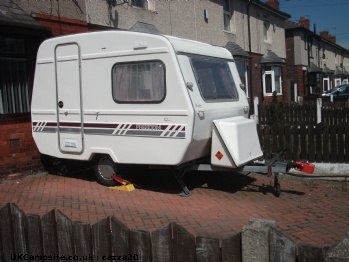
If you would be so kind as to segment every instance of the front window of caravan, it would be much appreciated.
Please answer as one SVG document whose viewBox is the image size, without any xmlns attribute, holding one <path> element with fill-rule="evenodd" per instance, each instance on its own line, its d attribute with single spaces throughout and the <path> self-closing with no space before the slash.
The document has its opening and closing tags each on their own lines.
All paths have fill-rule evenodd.
<svg viewBox="0 0 349 262">
<path fill-rule="evenodd" d="M 114 101 L 121 103 L 159 103 L 165 99 L 165 67 L 163 63 L 159 61 L 145 61 L 143 62 L 126 63 L 114 64 L 112 71 L 112 90 Z"/>
<path fill-rule="evenodd" d="M 191 62 L 197 83 L 199 87 L 201 94 L 204 99 L 208 101 L 219 100 L 229 100 L 238 99 L 238 94 L 235 83 L 231 74 L 230 68 L 226 60 L 210 58 L 206 57 L 195 57 L 191 57 Z"/>
</svg>

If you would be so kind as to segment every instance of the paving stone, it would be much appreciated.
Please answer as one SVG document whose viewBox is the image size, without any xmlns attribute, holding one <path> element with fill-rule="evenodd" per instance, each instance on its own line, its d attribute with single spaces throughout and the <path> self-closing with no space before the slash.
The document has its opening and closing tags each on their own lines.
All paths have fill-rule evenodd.
<svg viewBox="0 0 349 262">
<path fill-rule="evenodd" d="M 206 186 L 190 187 L 193 196 L 187 198 L 177 197 L 178 184 L 167 184 L 173 181 L 171 175 L 168 171 L 160 171 L 160 175 L 154 175 L 148 171 L 146 175 L 136 177 L 135 182 L 144 188 L 129 192 L 108 189 L 94 181 L 93 174 L 83 173 L 69 177 L 49 175 L 39 175 L 27 177 L 16 181 L 4 181 L 0 186 L 0 207 L 10 202 L 14 203 L 25 212 L 42 216 L 51 210 L 57 208 L 74 221 L 94 224 L 108 216 L 114 216 L 131 229 L 136 228 L 140 230 L 154 230 L 175 222 L 196 236 L 213 237 L 223 239 L 241 232 L 243 226 L 248 225 L 250 219 L 255 217 L 275 221 L 278 229 L 282 233 L 298 244 L 303 243 L 320 246 L 331 246 L 342 241 L 349 228 L 349 192 L 343 183 L 333 183 L 328 181 L 316 182 L 316 188 L 312 188 L 301 180 L 287 177 L 281 181 L 283 191 L 278 199 L 273 194 L 272 179 L 265 176 L 251 175 L 247 177 L 220 173 L 205 174 Z M 183 178 L 188 182 L 195 182 L 199 177 L 202 182 L 201 173 L 196 173 Z"/>
</svg>

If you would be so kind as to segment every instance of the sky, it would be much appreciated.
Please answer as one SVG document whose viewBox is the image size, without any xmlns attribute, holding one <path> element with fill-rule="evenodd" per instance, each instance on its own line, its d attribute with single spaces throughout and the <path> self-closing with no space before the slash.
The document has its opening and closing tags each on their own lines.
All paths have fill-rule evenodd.
<svg viewBox="0 0 349 262">
<path fill-rule="evenodd" d="M 314 24 L 316 24 L 316 32 L 318 35 L 320 31 L 326 30 L 332 35 L 336 36 L 336 43 L 341 46 L 349 50 L 349 0 L 279 0 L 280 6 L 280 11 L 290 14 L 291 16 L 290 21 L 298 22 L 300 17 L 305 17 L 309 19 L 310 23 L 310 30 L 314 31 Z"/>
</svg>

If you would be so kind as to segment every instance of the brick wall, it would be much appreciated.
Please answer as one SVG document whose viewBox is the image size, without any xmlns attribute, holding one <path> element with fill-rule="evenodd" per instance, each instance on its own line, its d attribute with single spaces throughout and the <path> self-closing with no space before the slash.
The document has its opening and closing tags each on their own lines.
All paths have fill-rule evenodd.
<svg viewBox="0 0 349 262">
<path fill-rule="evenodd" d="M 40 155 L 33 140 L 31 130 L 31 121 L 28 113 L 25 117 L 2 117 L 0 120 L 0 143 L 1 147 L 0 154 L 0 176 L 2 176 L 17 173 L 24 173 L 33 170 L 37 170 L 42 168 L 40 159 Z M 35 19 L 42 25 L 51 28 L 53 36 L 57 36 L 90 31 L 105 29 L 104 27 L 89 25 L 83 21 L 39 14 L 35 14 Z M 37 50 L 32 51 L 36 54 Z M 30 85 L 32 86 L 32 81 L 30 81 Z"/>
<path fill-rule="evenodd" d="M 51 28 L 53 36 L 57 36 L 71 34 L 76 33 L 87 32 L 88 30 L 87 23 L 83 21 L 73 19 L 63 18 L 64 17 L 59 18 L 55 16 L 50 16 L 41 14 L 37 14 L 36 13 L 35 18 L 41 25 Z"/>
<path fill-rule="evenodd" d="M 0 155 L 0 176 L 10 174 L 21 172 L 27 172 L 31 170 L 37 170 L 41 168 L 40 155 L 33 140 L 31 130 L 31 123 L 29 115 L 28 117 L 20 117 L 8 119 L 2 119 L 0 127 L 0 142 L 1 146 Z"/>
</svg>

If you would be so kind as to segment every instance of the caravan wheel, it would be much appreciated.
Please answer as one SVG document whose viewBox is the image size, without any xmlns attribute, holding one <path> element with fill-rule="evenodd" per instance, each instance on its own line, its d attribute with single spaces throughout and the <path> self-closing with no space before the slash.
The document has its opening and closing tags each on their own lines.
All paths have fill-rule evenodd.
<svg viewBox="0 0 349 262">
<path fill-rule="evenodd" d="M 116 165 L 112 159 L 108 156 L 103 156 L 98 158 L 94 166 L 94 169 L 95 175 L 99 183 L 106 186 L 115 186 L 119 184 L 113 179 L 113 175 L 116 175 L 117 173 Z"/>
</svg>

